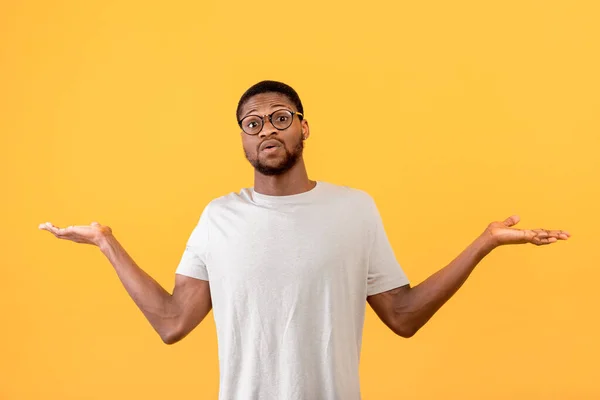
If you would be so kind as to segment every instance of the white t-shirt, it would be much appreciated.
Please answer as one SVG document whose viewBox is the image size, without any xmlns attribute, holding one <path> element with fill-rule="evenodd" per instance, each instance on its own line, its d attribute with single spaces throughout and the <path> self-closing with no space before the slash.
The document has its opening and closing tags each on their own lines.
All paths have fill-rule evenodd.
<svg viewBox="0 0 600 400">
<path fill-rule="evenodd" d="M 219 400 L 360 400 L 359 375 L 359 361 L 366 304 L 366 297 L 408 284 L 408 279 L 397 262 L 385 232 L 379 212 L 371 196 L 360 190 L 319 181 L 313 189 L 296 195 L 276 196 L 260 194 L 249 188 L 213 200 L 205 208 L 189 239 L 176 273 L 209 281 L 215 322 L 217 331 L 220 378 Z"/>
</svg>

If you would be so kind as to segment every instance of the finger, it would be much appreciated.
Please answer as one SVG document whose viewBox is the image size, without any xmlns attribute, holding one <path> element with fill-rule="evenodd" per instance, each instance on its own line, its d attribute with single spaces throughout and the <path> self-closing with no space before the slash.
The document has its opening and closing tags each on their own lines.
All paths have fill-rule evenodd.
<svg viewBox="0 0 600 400">
<path fill-rule="evenodd" d="M 45 224 L 45 229 L 51 232 L 52 233 L 56 234 L 58 232 L 59 228 L 48 222 L 48 223 Z"/>
<path fill-rule="evenodd" d="M 561 230 L 540 230 L 540 234 L 538 234 L 542 237 L 551 237 L 559 239 L 564 240 L 568 239 L 570 235 L 566 232 Z"/>
<path fill-rule="evenodd" d="M 550 236 L 548 231 L 547 231 L 543 229 L 535 229 L 533 230 L 532 230 L 535 235 L 540 238 L 545 238 Z"/>
<path fill-rule="evenodd" d="M 64 237 L 65 232 L 65 228 L 56 228 L 54 231 L 54 232 L 56 236 L 61 238 Z"/>
<path fill-rule="evenodd" d="M 38 225 L 39 229 L 48 230 L 53 226 L 50 222 L 45 222 L 45 223 Z"/>
<path fill-rule="evenodd" d="M 569 238 L 570 236 L 571 235 L 567 232 L 562 230 L 552 230 L 551 233 L 552 236 L 564 240 Z"/>
<path fill-rule="evenodd" d="M 68 226 L 64 228 L 60 228 L 56 229 L 56 233 L 57 237 L 64 239 L 72 239 L 73 228 L 75 228 L 72 226 Z"/>
<path fill-rule="evenodd" d="M 570 234 L 568 232 L 562 231 L 561 232 L 559 235 L 559 237 L 561 240 L 565 240 L 569 238 L 570 236 Z"/>
<path fill-rule="evenodd" d="M 540 245 L 547 245 L 553 243 L 557 241 L 557 239 L 553 237 L 550 237 L 542 238 L 538 236 L 537 236 L 533 238 L 531 242 L 532 243 L 539 246 Z"/>
<path fill-rule="evenodd" d="M 515 225 L 520 221 L 520 217 L 517 215 L 513 215 L 503 221 L 504 224 L 509 227 Z"/>
<path fill-rule="evenodd" d="M 70 233 L 73 229 L 75 227 L 71 226 L 67 226 L 67 227 L 59 229 L 59 232 L 63 234 L 65 234 Z"/>
<path fill-rule="evenodd" d="M 51 225 L 46 224 L 42 224 L 44 225 L 40 228 L 47 231 L 54 235 L 56 237 L 58 237 L 59 233 L 59 228 L 56 227 Z"/>
</svg>

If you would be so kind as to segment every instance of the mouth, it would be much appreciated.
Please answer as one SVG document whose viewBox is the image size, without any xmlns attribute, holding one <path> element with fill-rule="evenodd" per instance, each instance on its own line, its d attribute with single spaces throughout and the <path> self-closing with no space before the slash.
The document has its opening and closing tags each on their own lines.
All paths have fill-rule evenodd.
<svg viewBox="0 0 600 400">
<path fill-rule="evenodd" d="M 280 148 L 282 146 L 267 146 L 260 152 L 264 153 L 269 154 L 277 152 Z"/>
<path fill-rule="evenodd" d="M 272 152 L 282 146 L 282 145 L 279 141 L 275 140 L 267 140 L 269 141 L 263 143 L 260 147 L 260 151 L 265 151 Z"/>
</svg>

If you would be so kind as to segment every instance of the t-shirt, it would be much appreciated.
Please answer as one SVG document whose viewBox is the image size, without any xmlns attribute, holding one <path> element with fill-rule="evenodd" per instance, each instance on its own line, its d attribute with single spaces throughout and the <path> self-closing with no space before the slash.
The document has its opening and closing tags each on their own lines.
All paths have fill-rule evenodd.
<svg viewBox="0 0 600 400">
<path fill-rule="evenodd" d="M 283 196 L 264 195 L 248 188 L 212 200 L 203 210 L 198 223 L 191 234 L 176 273 L 209 281 L 214 317 L 217 333 L 220 379 L 219 400 L 360 400 L 359 361 L 367 297 L 410 283 L 396 259 L 385 232 L 379 212 L 373 199 L 365 191 L 321 181 L 312 189 L 299 194 Z"/>
</svg>

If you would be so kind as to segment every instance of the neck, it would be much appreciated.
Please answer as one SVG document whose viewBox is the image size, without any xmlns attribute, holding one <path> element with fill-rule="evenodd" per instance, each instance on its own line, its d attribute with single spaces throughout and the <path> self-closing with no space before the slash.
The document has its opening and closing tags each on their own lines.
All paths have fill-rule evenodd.
<svg viewBox="0 0 600 400">
<path fill-rule="evenodd" d="M 254 190 L 259 193 L 267 195 L 280 196 L 292 195 L 302 193 L 310 190 L 316 186 L 316 182 L 309 180 L 303 158 L 301 158 L 290 170 L 280 175 L 269 176 L 261 174 L 255 170 L 254 177 Z"/>
</svg>

